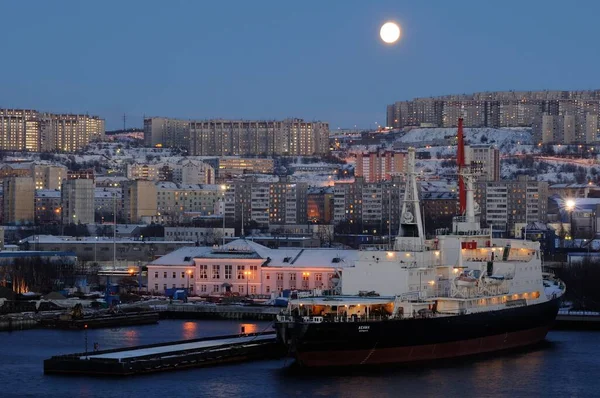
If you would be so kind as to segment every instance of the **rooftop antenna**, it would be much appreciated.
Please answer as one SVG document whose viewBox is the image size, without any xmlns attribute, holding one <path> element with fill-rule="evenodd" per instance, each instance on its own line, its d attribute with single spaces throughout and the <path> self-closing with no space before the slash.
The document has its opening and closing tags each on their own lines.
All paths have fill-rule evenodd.
<svg viewBox="0 0 600 398">
<path fill-rule="evenodd" d="M 124 112 L 123 119 L 123 130 L 125 133 L 126 127 L 126 115 Z"/>
</svg>

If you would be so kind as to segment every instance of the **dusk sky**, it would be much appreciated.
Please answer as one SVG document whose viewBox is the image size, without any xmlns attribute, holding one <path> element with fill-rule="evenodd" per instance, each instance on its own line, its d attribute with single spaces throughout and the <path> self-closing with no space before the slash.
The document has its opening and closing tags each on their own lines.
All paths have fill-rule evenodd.
<svg viewBox="0 0 600 398">
<path fill-rule="evenodd" d="M 0 10 L 1 63 L 0 84 L 0 107 L 37 109 L 42 111 L 95 114 L 107 119 L 107 130 L 123 127 L 122 114 L 128 114 L 128 127 L 141 127 L 143 115 L 202 119 L 209 118 L 280 119 L 290 117 L 329 121 L 332 127 L 375 127 L 375 121 L 385 125 L 385 105 L 400 100 L 436 95 L 494 90 L 599 89 L 600 51 L 598 47 L 597 19 L 600 14 L 600 2 L 594 1 L 411 1 L 122 1 L 3 1 Z M 379 38 L 379 27 L 390 19 L 402 25 L 402 39 L 394 45 L 385 45 Z"/>
</svg>

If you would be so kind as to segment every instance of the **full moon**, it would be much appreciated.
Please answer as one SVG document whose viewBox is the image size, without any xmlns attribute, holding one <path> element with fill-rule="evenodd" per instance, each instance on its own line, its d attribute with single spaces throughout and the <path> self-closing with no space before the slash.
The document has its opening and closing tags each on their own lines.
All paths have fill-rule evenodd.
<svg viewBox="0 0 600 398">
<path fill-rule="evenodd" d="M 392 22 L 387 22 L 380 28 L 380 36 L 382 40 L 386 43 L 391 44 L 395 43 L 400 37 L 400 28 L 396 23 Z"/>
</svg>

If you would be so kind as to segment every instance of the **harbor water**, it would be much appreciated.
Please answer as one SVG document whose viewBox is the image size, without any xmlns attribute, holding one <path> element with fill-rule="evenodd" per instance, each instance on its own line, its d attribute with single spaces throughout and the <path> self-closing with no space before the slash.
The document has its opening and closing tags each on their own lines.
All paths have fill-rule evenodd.
<svg viewBox="0 0 600 398">
<path fill-rule="evenodd" d="M 290 366 L 292 360 L 262 361 L 123 378 L 102 378 L 43 375 L 43 360 L 55 355 L 85 351 L 86 333 L 88 350 L 92 351 L 94 343 L 98 343 L 100 349 L 106 349 L 236 333 L 243 327 L 247 333 L 270 330 L 269 322 L 199 321 L 165 320 L 156 325 L 80 331 L 45 330 L 39 329 L 0 333 L 0 383 L 2 390 L 0 397 L 145 397 L 297 397 L 320 396 L 359 397 L 415 397 L 420 396 L 439 397 L 528 397 L 533 396 L 556 397 L 591 397 L 600 395 L 600 379 L 596 371 L 600 366 L 600 332 L 550 331 L 546 342 L 533 348 L 486 358 L 451 360 L 432 366 L 406 366 L 399 368 L 350 369 L 334 371 L 306 371 Z"/>
</svg>

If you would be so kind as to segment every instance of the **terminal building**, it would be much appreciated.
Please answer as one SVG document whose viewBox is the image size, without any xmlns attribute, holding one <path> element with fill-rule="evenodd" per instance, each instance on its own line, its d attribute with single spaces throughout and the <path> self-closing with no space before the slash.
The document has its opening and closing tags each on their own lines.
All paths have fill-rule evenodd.
<svg viewBox="0 0 600 398">
<path fill-rule="evenodd" d="M 237 294 L 242 295 L 267 295 L 288 290 L 338 289 L 340 277 L 343 269 L 352 266 L 358 258 L 358 251 L 326 248 L 290 248 L 272 249 L 249 240 L 238 239 L 222 246 L 212 248 L 208 247 L 184 247 L 147 264 L 148 272 L 148 288 L 150 292 L 163 293 L 166 289 L 177 288 L 188 288 L 192 294 L 208 295 Z"/>
</svg>

